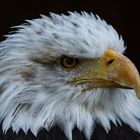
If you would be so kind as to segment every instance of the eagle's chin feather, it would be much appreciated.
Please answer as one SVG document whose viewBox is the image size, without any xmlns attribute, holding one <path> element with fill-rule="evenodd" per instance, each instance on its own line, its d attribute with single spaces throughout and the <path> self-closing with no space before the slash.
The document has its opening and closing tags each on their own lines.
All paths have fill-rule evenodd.
<svg viewBox="0 0 140 140">
<path fill-rule="evenodd" d="M 74 90 L 69 90 L 68 95 L 66 95 L 64 87 L 60 87 L 59 89 L 60 94 L 56 92 L 52 97 L 51 94 L 45 95 L 46 93 L 42 91 L 42 97 L 38 95 L 37 91 L 32 91 L 32 93 L 27 93 L 28 97 L 21 96 L 12 98 L 12 102 L 8 101 L 3 103 L 4 107 L 1 111 L 3 119 L 2 125 L 3 131 L 7 131 L 11 127 L 17 134 L 21 128 L 26 134 L 30 130 L 36 136 L 41 129 L 41 128 L 45 128 L 48 132 L 53 126 L 58 125 L 68 138 L 70 140 L 72 139 L 72 130 L 76 127 L 81 131 L 83 131 L 87 139 L 90 139 L 93 133 L 97 123 L 103 127 L 108 134 L 111 128 L 111 122 L 115 124 L 115 125 L 120 124 L 120 126 L 122 121 L 127 124 L 136 131 L 140 132 L 140 124 L 139 119 L 140 113 L 139 106 L 140 102 L 134 95 L 134 90 L 114 89 L 96 89 L 93 91 L 88 91 L 84 93 L 79 91 L 79 93 Z M 15 87 L 9 86 L 10 88 L 5 90 L 5 95 L 12 93 L 13 96 L 17 94 L 21 90 L 19 87 Z M 32 94 L 36 94 L 35 98 L 32 98 Z"/>
</svg>

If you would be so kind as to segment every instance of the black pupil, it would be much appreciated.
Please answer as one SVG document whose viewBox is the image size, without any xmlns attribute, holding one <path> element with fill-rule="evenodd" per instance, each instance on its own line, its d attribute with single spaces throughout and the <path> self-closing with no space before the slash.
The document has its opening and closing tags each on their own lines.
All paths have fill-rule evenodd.
<svg viewBox="0 0 140 140">
<path fill-rule="evenodd" d="M 68 59 L 67 57 L 66 62 L 68 65 L 72 65 L 75 61 L 75 59 L 69 58 Z"/>
</svg>

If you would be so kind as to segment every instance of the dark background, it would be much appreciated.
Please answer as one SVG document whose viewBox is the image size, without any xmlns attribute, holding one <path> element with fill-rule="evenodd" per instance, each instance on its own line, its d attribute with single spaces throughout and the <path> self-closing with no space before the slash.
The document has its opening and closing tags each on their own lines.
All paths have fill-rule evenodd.
<svg viewBox="0 0 140 140">
<path fill-rule="evenodd" d="M 45 1 L 37 0 L 5 0 L 1 0 L 0 3 L 0 40 L 3 40 L 5 34 L 6 34 L 13 29 L 9 27 L 18 25 L 22 23 L 27 19 L 37 18 L 38 17 L 42 14 L 48 15 L 50 13 L 48 12 L 63 13 L 67 13 L 67 11 L 83 11 L 92 12 L 99 15 L 101 18 L 105 19 L 108 23 L 113 25 L 114 27 L 123 37 L 127 46 L 127 50 L 125 54 L 135 63 L 139 70 L 140 72 L 140 65 L 138 61 L 139 61 L 140 55 L 140 47 L 139 43 L 140 31 L 140 19 L 139 21 L 140 15 L 140 5 L 138 1 L 126 0 L 43 0 Z"/>
</svg>

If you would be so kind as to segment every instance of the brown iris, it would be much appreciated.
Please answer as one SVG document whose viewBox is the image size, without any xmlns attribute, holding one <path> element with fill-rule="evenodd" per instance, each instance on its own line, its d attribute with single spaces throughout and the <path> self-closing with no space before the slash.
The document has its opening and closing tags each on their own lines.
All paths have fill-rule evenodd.
<svg viewBox="0 0 140 140">
<path fill-rule="evenodd" d="M 78 63 L 79 62 L 77 58 L 72 58 L 65 56 L 64 55 L 61 59 L 61 65 L 65 68 L 71 68 L 75 67 Z"/>
</svg>

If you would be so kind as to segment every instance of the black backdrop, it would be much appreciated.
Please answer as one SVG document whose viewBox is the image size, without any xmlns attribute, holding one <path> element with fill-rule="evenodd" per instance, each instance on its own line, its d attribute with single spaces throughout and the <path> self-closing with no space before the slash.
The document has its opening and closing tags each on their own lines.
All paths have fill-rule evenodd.
<svg viewBox="0 0 140 140">
<path fill-rule="evenodd" d="M 139 21 L 140 15 L 140 9 L 138 1 L 132 0 L 79 0 L 27 0 L 1 0 L 0 3 L 0 40 L 3 40 L 5 34 L 6 34 L 13 29 L 9 27 L 18 25 L 24 22 L 24 20 L 29 19 L 36 18 L 40 16 L 40 14 L 44 14 L 46 15 L 50 12 L 61 13 L 65 13 L 68 11 L 83 11 L 92 12 L 97 14 L 104 19 L 110 24 L 112 24 L 117 31 L 122 35 L 128 48 L 127 47 L 126 55 L 135 63 L 139 70 L 140 72 L 140 65 L 139 61 L 140 55 L 140 47 L 139 43 L 140 31 L 140 19 Z"/>
</svg>

